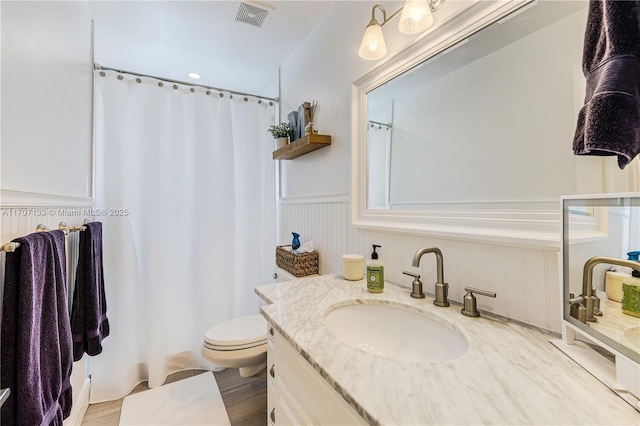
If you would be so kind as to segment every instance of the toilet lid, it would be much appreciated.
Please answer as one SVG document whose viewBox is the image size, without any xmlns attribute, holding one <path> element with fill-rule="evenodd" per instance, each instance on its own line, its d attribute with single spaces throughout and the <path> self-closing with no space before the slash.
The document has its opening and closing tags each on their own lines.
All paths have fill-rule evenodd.
<svg viewBox="0 0 640 426">
<path fill-rule="evenodd" d="M 267 324 L 265 319 L 260 315 L 249 315 L 225 321 L 210 328 L 205 335 L 205 344 L 212 348 L 227 348 L 229 349 L 241 347 L 249 347 L 266 342 L 267 336 Z"/>
<path fill-rule="evenodd" d="M 203 343 L 203 347 L 209 350 L 220 351 L 235 351 L 256 348 L 263 346 L 265 348 L 264 351 L 266 352 L 267 339 L 256 343 L 252 343 L 240 345 L 221 345 L 223 346 L 216 345 L 212 345 L 205 341 Z"/>
</svg>

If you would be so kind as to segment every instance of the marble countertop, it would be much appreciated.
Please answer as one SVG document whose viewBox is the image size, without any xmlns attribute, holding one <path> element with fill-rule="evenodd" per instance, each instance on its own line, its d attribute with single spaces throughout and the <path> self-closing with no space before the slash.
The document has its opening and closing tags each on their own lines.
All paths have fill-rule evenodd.
<svg viewBox="0 0 640 426">
<path fill-rule="evenodd" d="M 597 322 L 586 324 L 615 341 L 637 352 L 640 350 L 640 338 L 636 335 L 632 340 L 625 336 L 625 331 L 631 328 L 640 327 L 640 318 L 625 314 L 621 309 L 621 303 L 607 299 L 601 300 L 601 308 L 603 315 L 597 318 Z"/>
<path fill-rule="evenodd" d="M 346 281 L 339 276 L 324 275 L 256 287 L 255 292 L 269 304 L 261 308 L 262 314 L 334 389 L 369 423 L 389 425 L 464 424 L 553 425 L 564 424 L 639 425 L 640 413 L 616 395 L 549 342 L 556 335 L 497 316 L 488 314 L 473 318 L 463 316 L 457 304 L 444 308 L 433 306 L 433 298 L 419 299 L 410 298 L 410 289 L 387 282 L 383 293 L 373 294 L 366 291 L 364 281 Z M 469 349 L 463 356 L 447 362 L 401 362 L 364 352 L 340 341 L 323 323 L 324 314 L 335 304 L 358 303 L 376 303 L 408 306 L 442 318 L 462 331 L 469 343 Z"/>
</svg>

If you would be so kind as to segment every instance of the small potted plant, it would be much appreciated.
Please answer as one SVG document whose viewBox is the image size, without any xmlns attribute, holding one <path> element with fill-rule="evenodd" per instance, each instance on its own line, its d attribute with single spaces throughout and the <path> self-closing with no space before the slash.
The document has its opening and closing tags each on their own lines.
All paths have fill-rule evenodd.
<svg viewBox="0 0 640 426">
<path fill-rule="evenodd" d="M 269 126 L 268 130 L 272 135 L 276 142 L 276 149 L 284 147 L 289 141 L 289 137 L 293 130 L 289 122 L 284 122 L 277 125 L 273 125 Z"/>
</svg>

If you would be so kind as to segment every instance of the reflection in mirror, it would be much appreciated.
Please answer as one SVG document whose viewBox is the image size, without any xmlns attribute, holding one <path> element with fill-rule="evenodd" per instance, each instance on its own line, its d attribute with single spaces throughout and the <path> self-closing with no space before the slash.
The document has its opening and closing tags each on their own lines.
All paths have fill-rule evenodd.
<svg viewBox="0 0 640 426">
<path fill-rule="evenodd" d="M 389 190 L 391 158 L 391 137 L 393 125 L 393 102 L 383 102 L 378 105 L 370 105 L 369 120 L 367 124 L 367 149 L 368 179 L 369 183 L 368 188 L 368 200 L 370 208 L 375 209 L 389 209 Z"/>
<path fill-rule="evenodd" d="M 630 194 L 626 195 L 599 198 L 563 199 L 563 261 L 564 265 L 563 314 L 564 319 L 610 347 L 625 355 L 640 364 L 640 274 L 633 274 L 633 270 L 624 264 L 640 265 L 637 258 L 640 247 L 640 194 Z M 586 235 L 581 217 L 577 212 L 591 212 L 599 221 L 599 232 Z M 593 300 L 587 303 L 584 286 L 586 276 L 591 278 Z M 587 311 L 595 312 L 589 321 Z"/>
<path fill-rule="evenodd" d="M 577 164 L 571 149 L 577 114 L 584 96 L 584 78 L 581 72 L 582 47 L 586 18 L 587 1 L 555 1 L 538 3 L 523 12 L 497 22 L 412 69 L 367 92 L 368 120 L 391 124 L 390 131 L 367 131 L 367 209 L 430 210 L 463 206 L 486 207 L 501 203 L 519 203 L 527 209 L 539 202 L 550 203 L 556 209 L 561 195 L 601 192 L 599 188 L 579 188 Z"/>
</svg>

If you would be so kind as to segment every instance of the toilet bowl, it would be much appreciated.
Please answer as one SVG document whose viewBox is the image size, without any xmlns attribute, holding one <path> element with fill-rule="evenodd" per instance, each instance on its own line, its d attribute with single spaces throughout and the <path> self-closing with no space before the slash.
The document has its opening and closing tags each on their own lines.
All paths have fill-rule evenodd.
<svg viewBox="0 0 640 426">
<path fill-rule="evenodd" d="M 208 361 L 218 367 L 231 368 L 238 368 L 241 377 L 248 377 L 266 375 L 267 351 L 267 321 L 260 315 L 249 315 L 228 320 L 213 326 L 206 332 L 201 349 L 202 356 Z M 277 282 L 292 280 L 296 277 L 276 266 L 273 277 Z"/>
<path fill-rule="evenodd" d="M 206 333 L 201 348 L 201 353 L 204 358 L 216 366 L 228 368 L 238 368 L 241 377 L 249 377 L 258 375 L 266 370 L 267 332 L 267 321 L 260 315 L 250 315 L 228 320 L 211 327 Z"/>
</svg>

